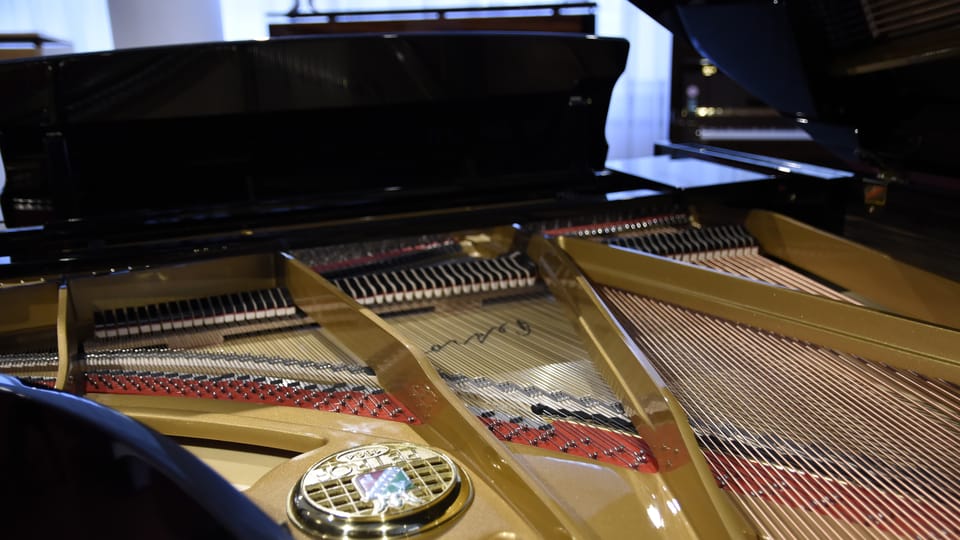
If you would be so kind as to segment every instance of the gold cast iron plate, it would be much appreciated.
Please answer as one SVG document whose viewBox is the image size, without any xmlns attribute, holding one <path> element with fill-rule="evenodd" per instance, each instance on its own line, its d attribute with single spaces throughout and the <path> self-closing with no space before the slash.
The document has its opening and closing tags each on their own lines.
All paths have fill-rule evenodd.
<svg viewBox="0 0 960 540">
<path fill-rule="evenodd" d="M 293 522 L 304 531 L 325 538 L 355 537 L 370 538 L 407 536 L 435 527 L 459 514 L 472 499 L 472 488 L 467 478 L 450 458 L 435 449 L 406 443 L 392 443 L 361 446 L 328 456 L 310 467 L 291 493 L 288 512 Z"/>
</svg>

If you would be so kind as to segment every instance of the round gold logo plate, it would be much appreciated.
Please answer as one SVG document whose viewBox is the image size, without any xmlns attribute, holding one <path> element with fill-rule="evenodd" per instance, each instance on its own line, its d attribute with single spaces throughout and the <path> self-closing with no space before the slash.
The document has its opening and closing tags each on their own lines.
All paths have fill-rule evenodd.
<svg viewBox="0 0 960 540">
<path fill-rule="evenodd" d="M 294 523 L 303 530 L 324 537 L 397 537 L 421 532 L 447 521 L 464 509 L 472 497 L 472 489 L 467 478 L 452 459 L 435 449 L 407 443 L 391 443 L 361 446 L 330 455 L 309 468 L 292 492 L 288 512 Z"/>
</svg>

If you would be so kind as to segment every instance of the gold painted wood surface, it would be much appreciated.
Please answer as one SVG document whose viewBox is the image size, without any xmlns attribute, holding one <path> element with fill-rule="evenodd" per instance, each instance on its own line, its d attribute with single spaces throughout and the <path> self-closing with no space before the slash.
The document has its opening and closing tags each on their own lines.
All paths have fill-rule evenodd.
<svg viewBox="0 0 960 540">
<path fill-rule="evenodd" d="M 327 442 L 326 431 L 328 427 L 314 415 L 318 412 L 287 407 L 274 407 L 238 402 L 190 398 L 100 394 L 89 394 L 87 398 L 122 412 L 166 435 L 203 440 L 237 443 L 295 452 L 305 452 L 324 446 Z"/>
<path fill-rule="evenodd" d="M 560 244 L 591 280 L 735 321 L 836 349 L 956 384 L 960 381 L 960 332 L 870 309 L 747 280 L 653 255 L 625 250 L 571 238 L 559 238 Z"/>
<path fill-rule="evenodd" d="M 5 350 L 16 349 L 23 344 L 29 344 L 37 331 L 43 331 L 56 326 L 59 299 L 58 284 L 50 282 L 0 288 L 0 300 L 2 304 L 0 311 L 0 345 Z"/>
<path fill-rule="evenodd" d="M 540 531 L 524 517 L 510 501 L 501 497 L 502 487 L 488 484 L 483 476 L 479 477 L 462 462 L 457 463 L 471 475 L 475 495 L 468 509 L 450 522 L 414 537 L 426 539 L 448 538 L 507 539 L 527 539 L 550 537 L 549 531 Z M 361 444 L 380 441 L 380 439 L 361 436 L 354 439 L 332 440 L 328 446 L 296 457 L 280 465 L 265 475 L 245 493 L 270 516 L 279 522 L 287 521 L 287 503 L 293 486 L 310 467 L 328 455 Z M 291 535 L 298 540 L 309 540 L 317 538 L 290 526 Z"/>
<path fill-rule="evenodd" d="M 427 443 L 450 453 L 497 490 L 498 494 L 512 504 L 529 525 L 546 537 L 567 538 L 593 538 L 591 528 L 560 502 L 547 495 L 548 490 L 478 422 L 446 385 L 420 351 L 410 345 L 386 323 L 367 309 L 361 308 L 349 297 L 298 261 L 290 259 L 286 262 L 285 283 L 298 305 L 333 335 L 349 350 L 364 360 L 375 371 L 382 386 L 412 410 L 424 422 L 415 428 Z"/>
<path fill-rule="evenodd" d="M 67 378 L 65 372 L 67 368 L 66 353 L 69 349 L 61 329 L 63 324 L 65 291 L 55 282 L 41 281 L 14 286 L 0 287 L 0 355 L 37 354 L 45 356 L 40 365 L 24 366 L 15 361 L 9 365 L 10 374 L 18 376 L 41 377 L 59 385 Z M 0 363 L 0 368 L 7 364 Z"/>
<path fill-rule="evenodd" d="M 391 430 L 398 440 L 425 441 L 463 459 L 472 472 L 490 485 L 533 528 L 547 537 L 592 537 L 591 528 L 549 493 L 453 396 L 426 361 L 395 335 L 392 329 L 372 313 L 359 306 L 300 263 L 269 254 L 149 270 L 145 272 L 87 278 L 74 281 L 71 299 L 79 317 L 72 323 L 82 336 L 92 333 L 92 311 L 280 285 L 288 287 L 298 304 L 317 320 L 332 337 L 375 369 L 385 389 L 417 413 L 424 423 L 414 426 L 370 419 L 362 429 L 354 422 L 349 429 L 335 432 L 338 441 L 349 446 L 366 437 L 372 440 L 390 439 Z M 307 419 L 317 412 L 290 408 L 253 406 L 219 401 L 95 394 L 93 398 L 150 425 L 165 434 L 193 439 L 232 442 L 297 451 L 309 451 L 330 444 L 323 430 L 304 429 Z M 299 423 L 283 420 L 292 416 L 304 418 Z M 265 410 L 282 417 L 262 418 Z"/>
<path fill-rule="evenodd" d="M 63 284 L 58 291 L 57 322 L 57 346 L 59 362 L 55 385 L 55 389 L 73 389 L 73 383 L 71 370 L 75 365 L 74 361 L 78 350 L 77 345 L 75 319 L 69 295 L 69 289 Z"/>
<path fill-rule="evenodd" d="M 918 537 L 948 531 L 956 518 L 956 501 L 950 497 L 958 484 L 952 458 L 956 447 L 957 387 L 933 377 L 926 379 L 910 372 L 934 372 L 957 357 L 938 358 L 923 349 L 923 339 L 905 345 L 897 327 L 907 336 L 933 331 L 945 344 L 958 339 L 955 331 L 851 305 L 849 325 L 830 330 L 848 332 L 829 346 L 830 335 L 811 331 L 810 318 L 816 325 L 816 310 L 797 310 L 798 305 L 838 309 L 848 305 L 740 279 L 739 287 L 736 278 L 639 253 L 612 248 L 603 268 L 612 274 L 594 277 L 603 299 L 620 318 L 638 347 L 645 351 L 687 411 L 708 456 L 716 449 L 735 459 L 747 459 L 758 471 L 747 471 L 709 458 L 723 486 L 748 498 L 735 497 L 764 531 L 787 537 L 832 536 L 852 523 Z M 763 305 L 758 321 L 775 324 L 762 329 L 742 318 L 741 306 Z M 869 351 L 883 339 L 898 341 L 879 365 Z M 893 337 L 870 334 L 875 315 L 882 318 Z M 755 503 L 750 498 L 767 496 L 801 512 Z M 782 314 L 764 303 L 769 292 L 778 292 Z M 836 482 L 830 487 L 790 484 L 796 477 L 808 482 Z M 674 268 L 670 284 L 659 283 L 664 279 L 663 262 Z M 740 478 L 762 475 L 765 479 L 746 488 Z M 814 515 L 819 511 L 846 521 L 823 520 Z M 909 369 L 896 371 L 887 366 L 897 361 Z M 888 484 L 875 483 L 881 468 Z M 588 266 L 597 260 L 585 257 L 582 264 Z M 643 280 L 656 273 L 655 284 Z M 929 476 L 916 471 L 938 471 Z M 834 503 L 844 510 L 831 511 Z"/>
<path fill-rule="evenodd" d="M 822 231 L 782 215 L 767 211 L 753 210 L 746 217 L 745 226 L 758 241 L 764 252 L 805 270 L 850 291 L 891 312 L 952 328 L 960 328 L 960 284 L 948 279 L 899 261 L 883 253 Z"/>
<path fill-rule="evenodd" d="M 757 533 L 717 487 L 710 469 L 699 450 L 694 436 L 686 422 L 686 416 L 660 377 L 595 293 L 590 285 L 568 257 L 552 241 L 537 237 L 531 241 L 531 251 L 543 271 L 544 277 L 554 294 L 568 305 L 577 321 L 577 328 L 590 346 L 594 362 L 623 401 L 638 430 L 651 449 L 660 469 L 658 475 L 663 481 L 663 491 L 676 499 L 695 537 L 753 538 Z"/>
<path fill-rule="evenodd" d="M 241 447 L 235 448 L 211 445 L 205 442 L 197 444 L 190 441 L 180 440 L 181 446 L 212 468 L 240 491 L 246 491 L 269 472 L 285 463 L 291 458 L 287 456 L 273 454 Z"/>
<path fill-rule="evenodd" d="M 671 510 L 664 501 L 676 499 L 684 513 L 664 530 L 680 536 L 717 537 L 748 537 L 756 534 L 730 505 L 728 495 L 718 490 L 676 401 L 652 369 L 644 370 L 644 359 L 597 296 L 586 277 L 578 274 L 558 247 L 540 238 L 533 240 L 532 254 L 539 260 L 554 294 L 570 308 L 572 318 L 591 349 L 595 362 L 620 391 L 661 467 L 661 473 L 641 479 L 633 473 L 496 441 L 452 393 L 417 347 L 412 347 L 391 325 L 362 307 L 298 262 L 271 255 L 242 257 L 128 274 L 71 280 L 70 289 L 57 290 L 56 317 L 62 350 L 75 350 L 76 338 L 92 328 L 92 310 L 285 285 L 300 305 L 344 346 L 374 368 L 384 387 L 419 415 L 425 424 L 416 426 L 357 418 L 284 407 L 253 406 L 219 401 L 108 395 L 91 396 L 171 435 L 215 441 L 227 441 L 322 455 L 342 446 L 386 439 L 420 441 L 451 452 L 487 487 L 493 505 L 515 505 L 515 510 L 487 517 L 514 521 L 514 531 L 536 531 L 546 537 L 606 537 L 614 531 L 604 513 L 617 506 L 609 499 L 594 502 L 595 512 L 586 511 L 576 488 L 599 489 L 599 479 L 616 474 L 625 487 L 620 491 L 644 511 L 645 493 L 663 493 L 665 498 L 654 507 L 660 515 Z M 884 361 L 957 382 L 956 332 L 855 306 L 838 307 L 838 303 L 751 282 L 653 256 L 631 253 L 589 242 L 561 238 L 559 242 L 590 278 L 740 320 L 749 324 L 851 346 L 864 356 L 877 358 L 873 351 L 886 350 Z M 262 494 L 281 490 L 266 473 L 250 491 Z M 565 472 L 580 482 L 550 476 Z M 68 374 L 57 378 L 66 385 Z"/>
<path fill-rule="evenodd" d="M 78 330 L 83 335 L 92 334 L 93 315 L 95 311 L 150 304 L 251 290 L 271 288 L 277 286 L 275 254 L 269 253 L 203 261 L 187 264 L 158 267 L 150 269 L 90 277 L 77 278 L 69 281 L 72 303 L 76 311 Z"/>
</svg>

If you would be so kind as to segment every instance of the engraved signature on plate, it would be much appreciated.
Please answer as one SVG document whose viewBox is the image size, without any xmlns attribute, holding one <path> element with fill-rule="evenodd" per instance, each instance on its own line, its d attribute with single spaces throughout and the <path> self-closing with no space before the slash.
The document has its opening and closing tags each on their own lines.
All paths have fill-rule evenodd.
<svg viewBox="0 0 960 540">
<path fill-rule="evenodd" d="M 494 325 L 482 332 L 473 333 L 463 340 L 452 339 L 445 342 L 431 345 L 429 349 L 424 352 L 431 353 L 441 352 L 444 348 L 453 345 L 467 346 L 472 343 L 483 344 L 492 336 L 500 334 L 508 334 L 522 336 L 529 336 L 533 330 L 531 324 L 521 319 L 516 319 L 513 321 L 508 321 L 498 325 Z"/>
</svg>

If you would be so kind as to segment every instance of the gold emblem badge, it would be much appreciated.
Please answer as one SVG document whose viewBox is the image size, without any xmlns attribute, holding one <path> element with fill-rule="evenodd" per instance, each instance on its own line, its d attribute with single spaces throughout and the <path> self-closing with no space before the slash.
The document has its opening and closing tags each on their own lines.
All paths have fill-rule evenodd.
<svg viewBox="0 0 960 540">
<path fill-rule="evenodd" d="M 308 469 L 292 492 L 288 512 L 293 522 L 305 531 L 325 537 L 370 537 L 403 536 L 424 531 L 452 518 L 468 504 L 472 496 L 472 489 L 467 478 L 450 458 L 435 449 L 404 443 L 392 443 L 362 446 L 328 456 Z"/>
</svg>

